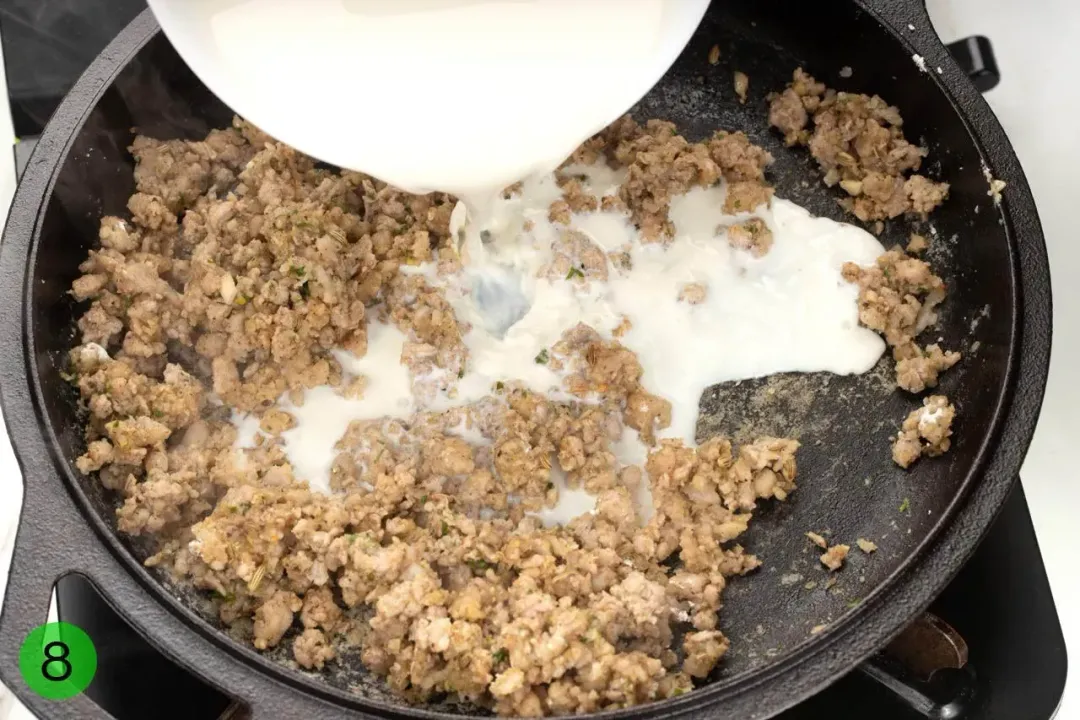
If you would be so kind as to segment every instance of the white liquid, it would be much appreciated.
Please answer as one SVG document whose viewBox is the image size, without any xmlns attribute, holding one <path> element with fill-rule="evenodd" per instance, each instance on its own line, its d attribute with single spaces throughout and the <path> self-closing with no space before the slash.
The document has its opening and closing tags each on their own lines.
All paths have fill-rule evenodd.
<svg viewBox="0 0 1080 720">
<path fill-rule="evenodd" d="M 438 190 L 477 199 L 476 210 L 496 191 L 530 174 L 554 169 L 583 141 L 621 115 L 652 87 L 682 51 L 708 6 L 706 0 L 153 0 L 149 4 L 178 52 L 206 85 L 230 106 L 276 138 L 322 160 L 373 175 L 400 188 L 417 193 Z"/>
<path fill-rule="evenodd" d="M 671 244 L 641 244 L 636 231 L 623 216 L 599 212 L 576 215 L 571 223 L 605 249 L 630 248 L 632 271 L 609 270 L 609 281 L 580 284 L 561 277 L 549 279 L 536 276 L 551 258 L 551 244 L 562 230 L 547 221 L 548 205 L 560 193 L 551 176 L 527 180 L 519 197 L 498 201 L 492 216 L 511 228 L 531 219 L 533 231 L 495 241 L 467 271 L 449 278 L 437 276 L 434 264 L 408 269 L 442 288 L 459 319 L 473 326 L 463 338 L 469 352 L 465 375 L 457 382 L 456 395 L 438 394 L 425 408 L 438 410 L 465 404 L 489 395 L 495 382 L 519 382 L 534 391 L 561 398 L 563 376 L 535 358 L 581 321 L 609 338 L 625 315 L 633 326 L 619 341 L 636 353 L 642 365 L 644 388 L 672 402 L 672 423 L 659 436 L 680 438 L 692 446 L 701 393 L 710 385 L 789 371 L 861 373 L 873 367 L 885 349 L 879 335 L 857 324 L 857 288 L 839 275 L 845 261 L 870 265 L 884 249 L 872 235 L 857 227 L 815 217 L 793 203 L 778 199 L 759 213 L 774 233 L 774 245 L 762 259 L 732 248 L 716 226 L 744 220 L 722 214 L 724 188 L 698 189 L 675 199 L 670 215 L 678 231 Z M 299 425 L 285 435 L 286 451 L 300 476 L 326 489 L 334 444 L 353 419 L 404 415 L 421 408 L 411 396 L 407 373 L 399 363 L 402 333 L 373 321 L 369 324 L 370 350 L 363 359 L 344 363 L 347 370 L 364 373 L 370 379 L 363 400 L 347 401 L 325 387 L 309 391 L 302 407 L 294 409 Z M 532 307 L 503 335 L 491 332 L 472 292 L 471 278 L 500 265 L 511 266 L 524 280 L 522 289 Z M 559 506 L 540 514 L 546 523 L 563 522 L 591 508 L 593 499 L 583 492 L 562 492 Z M 643 465 L 646 450 L 634 431 L 627 429 L 612 449 L 622 465 Z M 620 181 L 608 170 L 573 168 L 589 175 L 588 187 L 597 195 Z M 708 286 L 705 302 L 693 306 L 678 300 L 679 290 L 690 281 Z M 645 515 L 650 509 L 647 486 L 637 496 Z"/>
<path fill-rule="evenodd" d="M 368 325 L 368 351 L 361 359 L 344 350 L 333 351 L 346 374 L 366 376 L 367 382 L 363 396 L 358 400 L 348 399 L 326 385 L 305 391 L 304 402 L 298 406 L 289 401 L 287 393 L 279 401 L 279 406 L 297 419 L 297 427 L 282 433 L 289 460 L 297 477 L 308 480 L 313 489 L 330 492 L 330 469 L 337 452 L 334 447 L 352 421 L 384 418 L 408 418 L 418 409 L 412 394 L 408 370 L 399 362 L 406 337 L 394 326 L 372 321 Z M 240 430 L 237 441 L 237 447 L 251 447 L 258 428 L 256 419 L 241 416 L 234 419 Z"/>
</svg>

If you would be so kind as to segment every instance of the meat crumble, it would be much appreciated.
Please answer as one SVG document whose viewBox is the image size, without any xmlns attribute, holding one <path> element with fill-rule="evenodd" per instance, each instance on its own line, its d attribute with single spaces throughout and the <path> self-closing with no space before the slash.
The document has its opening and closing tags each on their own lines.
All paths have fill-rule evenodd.
<svg viewBox="0 0 1080 720">
<path fill-rule="evenodd" d="M 767 254 L 773 243 L 773 236 L 772 232 L 761 218 L 752 218 L 744 222 L 725 227 L 717 228 L 718 233 L 726 231 L 729 243 L 732 247 L 749 252 L 752 256 L 760 258 Z"/>
<path fill-rule="evenodd" d="M 933 395 L 923 400 L 923 406 L 911 412 L 904 421 L 892 447 L 893 461 L 902 468 L 908 468 L 922 456 L 934 457 L 945 453 L 951 445 L 952 425 L 956 415 L 955 407 L 943 395 Z"/>
<path fill-rule="evenodd" d="M 892 353 L 895 363 L 897 385 L 908 392 L 917 393 L 936 386 L 940 373 L 950 368 L 960 360 L 960 353 L 953 351 L 943 351 L 936 343 L 923 347 L 916 342 L 916 337 L 937 321 L 935 309 L 946 297 L 945 283 L 932 272 L 928 263 L 905 254 L 898 248 L 880 255 L 873 267 L 861 267 L 853 263 L 846 263 L 842 270 L 843 278 L 859 286 L 858 306 L 860 323 L 882 334 Z"/>
<path fill-rule="evenodd" d="M 671 239 L 675 229 L 668 216 L 672 198 L 693 188 L 712 186 L 722 179 L 728 184 L 724 208 L 725 213 L 749 212 L 771 201 L 772 189 L 765 181 L 765 170 L 774 160 L 768 152 L 750 142 L 745 133 L 718 131 L 706 142 L 691 143 L 677 133 L 674 123 L 652 119 L 642 126 L 627 115 L 583 144 L 566 162 L 590 165 L 602 160 L 612 167 L 624 169 L 628 175 L 617 191 L 620 205 L 627 208 L 633 221 L 646 241 L 659 242 Z M 556 201 L 562 218 L 563 202 L 569 207 L 569 199 Z"/>
<path fill-rule="evenodd" d="M 926 215 L 942 203 L 948 195 L 948 184 L 937 182 L 917 173 L 927 153 L 926 149 L 910 143 L 903 135 L 903 120 L 898 110 L 877 96 L 839 92 L 829 89 L 799 68 L 794 72 L 792 81 L 783 91 L 770 96 L 769 123 L 783 133 L 786 145 L 806 145 L 824 174 L 824 182 L 830 187 L 839 185 L 847 195 L 840 203 L 850 212 L 864 222 L 883 221 L 908 213 Z"/>
</svg>

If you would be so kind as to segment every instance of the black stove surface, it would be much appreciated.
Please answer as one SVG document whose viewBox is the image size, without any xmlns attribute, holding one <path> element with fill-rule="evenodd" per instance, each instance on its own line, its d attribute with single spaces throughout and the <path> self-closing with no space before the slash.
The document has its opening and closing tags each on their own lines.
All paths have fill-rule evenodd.
<svg viewBox="0 0 1080 720">
<path fill-rule="evenodd" d="M 1018 482 L 992 529 L 975 554 L 929 610 L 960 632 L 969 649 L 969 666 L 974 675 L 974 698 L 967 711 L 955 717 L 967 720 L 1048 720 L 1055 714 L 1065 685 L 1067 666 L 1066 647 L 1022 486 Z M 856 670 L 816 696 L 779 716 L 779 720 L 866 720 L 914 720 L 925 717 L 900 701 L 893 693 Z"/>
</svg>

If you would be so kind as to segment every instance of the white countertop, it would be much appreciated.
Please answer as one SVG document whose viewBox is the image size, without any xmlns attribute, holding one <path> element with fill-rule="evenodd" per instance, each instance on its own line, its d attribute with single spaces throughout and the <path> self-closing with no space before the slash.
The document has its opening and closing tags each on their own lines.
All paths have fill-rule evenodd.
<svg viewBox="0 0 1080 720">
<path fill-rule="evenodd" d="M 1023 166 L 1036 201 L 1048 248 L 1052 279 L 1054 310 L 1053 346 L 1049 381 L 1038 427 L 1024 465 L 1021 476 L 1072 662 L 1080 659 L 1080 569 L 1073 547 L 1080 535 L 1080 479 L 1071 478 L 1072 468 L 1065 463 L 1076 443 L 1070 432 L 1080 427 L 1080 385 L 1068 373 L 1068 365 L 1080 362 L 1080 285 L 1075 276 L 1080 267 L 1080 243 L 1077 239 L 1075 169 L 1080 157 L 1080 135 L 1076 131 L 1076 119 L 1080 109 L 1080 88 L 1072 72 L 1080 62 L 1080 3 L 1058 0 L 1022 5 L 1012 0 L 927 0 L 939 33 L 946 41 L 980 33 L 991 39 L 1002 75 L 1001 84 L 986 96 L 1006 131 Z M 1057 717 L 1061 720 L 1080 719 L 1080 673 L 1071 671 Z"/>
<path fill-rule="evenodd" d="M 1072 544 L 1078 541 L 1080 518 L 1080 478 L 1071 478 L 1072 467 L 1063 462 L 1072 448 L 1071 429 L 1080 426 L 1080 384 L 1067 375 L 1067 365 L 1080 361 L 1080 284 L 1073 276 L 1080 268 L 1080 242 L 1072 209 L 1077 203 L 1074 179 L 1080 155 L 1080 134 L 1074 129 L 1080 112 L 1080 88 L 1073 71 L 1080 63 L 1080 4 L 1062 0 L 1046 0 L 1039 13 L 1031 4 L 1022 7 L 1013 0 L 926 0 L 940 34 L 947 41 L 974 34 L 987 35 L 994 47 L 1004 79 L 987 97 L 1011 139 L 1035 195 L 1049 250 L 1055 309 L 1054 343 L 1049 384 L 1039 425 L 1021 475 L 1070 652 L 1080 648 L 1080 572 Z M 2 598 L 22 490 L 17 466 L 3 430 L 0 426 L 0 555 L 0 594 Z M 1057 717 L 1061 720 L 1080 720 L 1080 677 L 1072 672 Z M 5 215 L 14 189 L 14 162 L 0 161 L 0 219 Z M 0 720 L 26 720 L 33 717 L 0 686 Z M 0 103 L 0 145 L 13 136 L 7 103 Z M 0 99 L 6 96 L 0 55 Z"/>
</svg>

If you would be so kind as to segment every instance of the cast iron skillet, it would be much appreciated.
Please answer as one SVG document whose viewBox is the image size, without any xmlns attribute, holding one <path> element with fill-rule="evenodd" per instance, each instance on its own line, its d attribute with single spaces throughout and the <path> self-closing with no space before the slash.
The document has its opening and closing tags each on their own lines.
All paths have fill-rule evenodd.
<svg viewBox="0 0 1080 720">
<path fill-rule="evenodd" d="M 921 230 L 935 237 L 931 259 L 952 290 L 939 326 L 946 347 L 965 350 L 966 360 L 946 375 L 941 388 L 958 405 L 960 416 L 952 452 L 902 473 L 889 460 L 889 437 L 919 399 L 887 391 L 889 367 L 854 379 L 819 375 L 779 378 L 789 386 L 759 413 L 764 381 L 717 388 L 705 394 L 700 431 L 796 433 L 801 436 L 799 491 L 790 500 L 757 514 L 746 542 L 766 563 L 757 574 L 730 582 L 721 622 L 733 648 L 708 687 L 667 701 L 604 715 L 608 717 L 767 718 L 809 696 L 869 657 L 922 611 L 972 552 L 1008 494 L 1031 438 L 1044 388 L 1050 347 L 1051 307 L 1048 267 L 1041 231 L 1025 178 L 1000 126 L 968 78 L 940 43 L 921 4 L 879 1 L 798 3 L 756 0 L 717 1 L 678 63 L 635 111 L 639 117 L 671 118 L 693 140 L 717 128 L 743 129 L 778 158 L 770 176 L 779 193 L 822 215 L 843 219 L 833 192 L 823 187 L 805 152 L 785 149 L 766 126 L 764 95 L 783 86 L 798 64 L 838 89 L 877 92 L 901 108 L 909 137 L 925 139 L 932 152 L 928 173 L 952 182 L 952 197 Z M 66 293 L 87 250 L 95 244 L 101 214 L 122 214 L 132 188 L 131 127 L 157 137 L 200 137 L 232 115 L 181 63 L 146 12 L 109 46 L 57 110 L 35 152 L 16 196 L 0 253 L 0 359 L 4 413 L 25 480 L 24 504 L 0 626 L 0 676 L 42 717 L 104 717 L 84 695 L 61 704 L 46 701 L 29 691 L 17 672 L 18 646 L 31 628 L 44 621 L 55 579 L 71 572 L 86 575 L 125 619 L 174 661 L 250 707 L 254 718 L 442 717 L 461 708 L 404 706 L 358 669 L 356 658 L 344 657 L 333 672 L 317 676 L 291 669 L 220 632 L 204 598 L 165 584 L 139 563 L 146 550 L 115 534 L 114 500 L 72 466 L 83 445 L 71 390 L 59 375 L 79 308 Z M 825 574 L 802 533 L 827 530 L 840 541 L 871 538 L 882 548 L 872 557 L 854 553 L 835 587 L 825 589 Z M 730 74 L 738 68 L 750 75 L 750 102 L 734 102 Z M 1000 207 L 989 199 L 983 167 L 1008 182 Z M 884 243 L 904 242 L 911 227 L 897 220 L 883 234 Z M 719 66 L 705 61 L 713 43 L 723 50 Z M 912 54 L 921 55 L 929 72 L 918 69 Z"/>
</svg>

